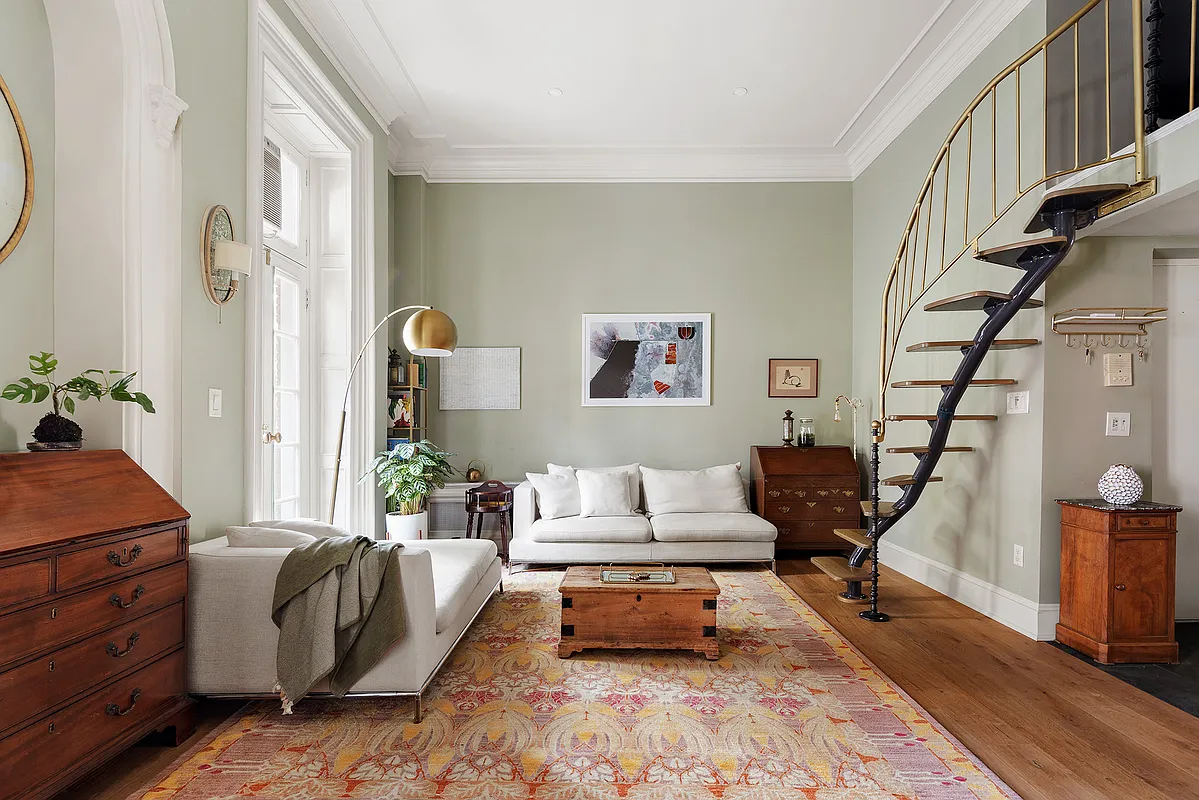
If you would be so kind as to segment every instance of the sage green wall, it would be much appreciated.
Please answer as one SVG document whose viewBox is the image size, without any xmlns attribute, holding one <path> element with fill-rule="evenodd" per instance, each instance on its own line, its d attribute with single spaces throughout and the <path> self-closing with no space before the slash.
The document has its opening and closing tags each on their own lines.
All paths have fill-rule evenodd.
<svg viewBox="0 0 1199 800">
<path fill-rule="evenodd" d="M 998 423 L 957 423 L 949 443 L 977 447 L 976 452 L 943 456 L 936 470 L 946 481 L 928 486 L 918 506 L 887 535 L 888 547 L 898 547 L 922 561 L 943 565 L 1032 601 L 1038 600 L 1039 582 L 1043 348 L 990 353 L 978 377 L 1014 377 L 1032 395 L 1029 415 L 1004 416 L 1005 389 L 970 389 L 960 413 L 999 413 Z M 984 51 L 853 183 L 854 390 L 877 412 L 881 292 L 917 193 L 947 133 L 981 87 L 1046 34 L 1044 0 L 1035 0 Z M 928 314 L 916 310 L 907 321 L 891 380 L 950 377 L 960 360 L 958 353 L 906 354 L 905 345 L 928 339 L 970 339 L 983 318 L 979 313 Z M 1009 290 L 1019 276 L 1011 270 L 967 261 L 951 268 L 922 302 L 978 289 Z M 940 396 L 936 389 L 896 389 L 889 392 L 887 413 L 934 413 Z M 885 446 L 926 444 L 928 428 L 922 423 L 890 423 Z M 1043 325 L 1041 311 L 1023 311 L 1004 336 L 1040 336 Z M 1002 243 L 1027 216 L 1021 204 L 985 239 L 983 246 Z M 883 475 L 912 472 L 912 455 L 883 455 Z M 972 208 L 982 208 L 976 198 L 990 196 L 990 168 L 976 170 Z M 1025 104 L 1023 119 L 1027 129 L 1039 131 L 1040 112 Z M 1014 129 L 1004 130 L 1003 122 L 1015 116 L 1001 112 L 998 136 L 1010 148 Z M 1032 64 L 1023 78 L 1027 86 L 1039 85 L 1039 64 Z M 1025 546 L 1025 567 L 1013 566 L 1013 545 Z M 952 169 L 964 176 L 964 148 L 955 151 Z M 888 488 L 883 499 L 897 499 L 900 491 Z M 1004 167 L 1002 146 L 999 176 L 1015 173 Z M 1024 149 L 1025 164 L 1040 162 Z M 989 120 L 980 120 L 978 130 L 989 128 Z M 989 154 L 989 144 L 979 149 L 980 156 Z"/>
<path fill-rule="evenodd" d="M 53 63 L 49 29 L 42 0 L 14 0 L 5 4 L 0 32 L 0 72 L 22 115 L 33 155 L 35 183 L 34 205 L 27 229 L 15 250 L 0 265 L 0 298 L 0 387 L 28 373 L 28 354 L 54 349 L 53 329 L 54 106 Z M 22 406 L 5 400 L 0 403 L 0 453 L 23 449 L 39 417 L 47 411 L 46 405 Z M 0 102 L 0 115 L 8 113 Z"/>
<path fill-rule="evenodd" d="M 459 454 L 461 462 L 483 459 L 493 477 L 515 478 L 527 471 L 544 471 L 546 462 L 600 465 L 638 461 L 659 467 L 690 468 L 748 460 L 750 446 L 778 441 L 784 409 L 817 419 L 822 442 L 849 443 L 849 423 L 831 424 L 833 397 L 849 390 L 851 359 L 851 186 L 847 183 L 701 184 L 422 184 L 418 177 L 394 181 L 397 239 L 425 236 L 424 246 L 396 243 L 396 287 L 410 287 L 426 261 L 425 298 L 457 320 L 461 346 L 519 346 L 522 351 L 522 408 L 517 411 L 450 411 L 431 414 L 431 439 Z M 712 403 L 711 407 L 642 408 L 581 408 L 581 315 L 586 312 L 689 312 L 713 313 Z M 815 399 L 768 399 L 766 389 L 767 358 L 820 358 L 820 396 Z M 396 304 L 414 299 L 394 296 Z"/>
<path fill-rule="evenodd" d="M 178 94 L 190 105 L 182 119 L 183 163 L 183 278 L 182 282 L 183 432 L 183 504 L 192 515 L 193 541 L 219 536 L 227 525 L 241 524 L 247 519 L 245 399 L 246 310 L 253 294 L 270 286 L 262 270 L 252 277 L 243 296 L 224 307 L 223 314 L 206 299 L 198 274 L 199 226 L 205 209 L 216 202 L 229 207 L 240 240 L 246 231 L 247 73 L 248 0 L 171 0 L 166 4 L 174 49 Z M 376 317 L 386 309 L 389 254 L 387 137 L 281 0 L 268 0 L 273 9 L 374 136 L 374 202 Z M 224 399 L 223 417 L 211 419 L 207 413 L 207 388 L 222 388 Z M 379 396 L 383 392 L 384 351 L 380 356 Z M 385 434 L 380 423 L 380 445 Z"/>
</svg>

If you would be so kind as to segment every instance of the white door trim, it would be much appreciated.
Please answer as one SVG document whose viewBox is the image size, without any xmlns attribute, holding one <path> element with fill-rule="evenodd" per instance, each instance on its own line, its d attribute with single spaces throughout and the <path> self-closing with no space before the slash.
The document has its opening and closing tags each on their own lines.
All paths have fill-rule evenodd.
<svg viewBox="0 0 1199 800">
<path fill-rule="evenodd" d="M 247 170 L 247 242 L 253 247 L 255 262 L 250 282 L 251 305 L 247 325 L 246 380 L 247 390 L 246 462 L 248 509 L 251 518 L 263 519 L 269 507 L 264 471 L 269 463 L 260 447 L 265 369 L 270 362 L 266 333 L 270 318 L 270 276 L 262 258 L 261 215 L 263 110 L 263 78 L 267 59 L 350 150 L 351 178 L 351 249 L 350 326 L 352 342 L 362 342 L 374 327 L 375 304 L 374 201 L 374 144 L 372 134 L 265 0 L 250 3 Z M 379 360 L 373 344 L 368 351 L 361 375 L 352 390 L 346 447 L 348 476 L 342 478 L 351 488 L 346 523 L 351 530 L 372 536 L 377 528 L 378 495 L 371 483 L 357 483 L 354 471 L 364 466 L 377 444 L 375 387 L 379 377 Z"/>
</svg>

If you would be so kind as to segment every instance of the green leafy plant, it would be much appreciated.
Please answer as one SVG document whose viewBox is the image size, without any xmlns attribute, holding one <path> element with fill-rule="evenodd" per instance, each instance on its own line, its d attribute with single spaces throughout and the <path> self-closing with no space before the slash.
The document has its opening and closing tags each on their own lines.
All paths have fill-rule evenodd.
<svg viewBox="0 0 1199 800">
<path fill-rule="evenodd" d="M 43 418 L 33 433 L 36 441 L 79 441 L 82 437 L 82 431 L 76 423 L 65 418 L 62 412 L 73 415 L 77 403 L 93 398 L 98 401 L 107 396 L 115 401 L 136 403 L 149 414 L 155 412 L 151 399 L 143 393 L 129 388 L 137 374 L 116 370 L 89 369 L 63 383 L 56 383 L 53 378 L 59 362 L 52 353 L 43 352 L 29 357 L 29 370 L 42 381 L 26 377 L 4 387 L 0 398 L 24 404 L 44 402 L 48 397 L 52 403 L 52 411 Z"/>
<path fill-rule="evenodd" d="M 427 497 L 436 488 L 443 488 L 448 478 L 458 472 L 447 460 L 455 455 L 443 450 L 428 440 L 415 443 L 400 444 L 391 450 L 379 453 L 363 476 L 363 480 L 373 474 L 377 476 L 378 486 L 384 489 L 387 500 L 388 511 L 406 514 L 416 514 L 424 510 Z"/>
</svg>

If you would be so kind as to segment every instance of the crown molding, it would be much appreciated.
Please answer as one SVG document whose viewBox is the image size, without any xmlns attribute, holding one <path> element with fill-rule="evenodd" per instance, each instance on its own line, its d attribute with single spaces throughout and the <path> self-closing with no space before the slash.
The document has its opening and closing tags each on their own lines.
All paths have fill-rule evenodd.
<svg viewBox="0 0 1199 800">
<path fill-rule="evenodd" d="M 870 119 L 859 120 L 853 127 L 862 130 L 845 150 L 852 177 L 856 178 L 959 76 L 1033 0 L 978 0 L 941 44 L 895 94 L 878 115 Z"/>
<path fill-rule="evenodd" d="M 793 148 L 683 148 L 605 149 L 453 148 L 445 155 L 434 155 L 429 148 L 397 148 L 391 152 L 391 172 L 397 175 L 419 174 L 432 183 L 482 182 L 486 183 L 539 182 L 801 182 L 848 181 L 852 179 L 847 159 L 836 151 Z"/>
</svg>

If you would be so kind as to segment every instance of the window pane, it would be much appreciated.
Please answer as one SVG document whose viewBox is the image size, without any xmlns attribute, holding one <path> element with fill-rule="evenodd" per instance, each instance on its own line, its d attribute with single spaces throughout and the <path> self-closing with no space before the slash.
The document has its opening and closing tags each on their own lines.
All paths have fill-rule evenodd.
<svg viewBox="0 0 1199 800">
<path fill-rule="evenodd" d="M 281 206 L 282 225 L 278 236 L 293 246 L 298 246 L 300 237 L 300 223 L 302 180 L 301 171 L 298 165 L 285 152 L 281 154 L 282 201 Z"/>
</svg>

